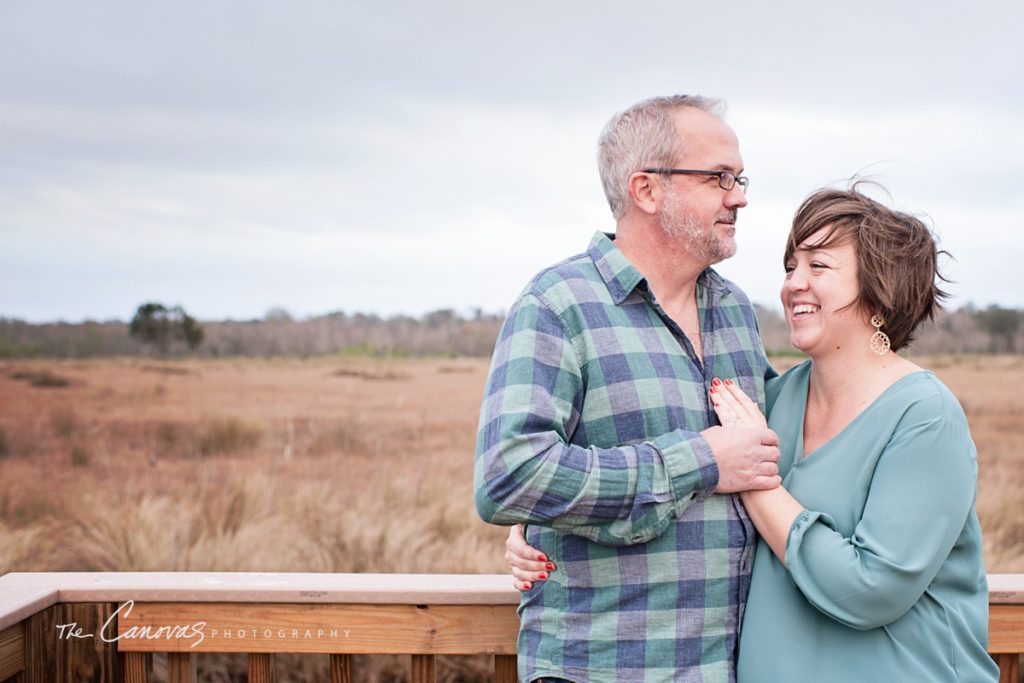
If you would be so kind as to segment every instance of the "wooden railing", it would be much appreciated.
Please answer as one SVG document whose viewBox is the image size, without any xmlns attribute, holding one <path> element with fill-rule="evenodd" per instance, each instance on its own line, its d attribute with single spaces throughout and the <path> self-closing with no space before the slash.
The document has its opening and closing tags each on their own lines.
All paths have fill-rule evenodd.
<svg viewBox="0 0 1024 683">
<path fill-rule="evenodd" d="M 197 654 L 216 652 L 248 652 L 250 682 L 274 681 L 274 656 L 278 653 L 330 653 L 332 682 L 352 681 L 351 654 L 411 654 L 411 679 L 417 683 L 435 680 L 435 655 L 495 655 L 495 680 L 514 683 L 518 595 L 505 575 L 282 574 L 238 573 L 11 573 L 0 578 L 0 682 L 14 675 L 19 683 L 49 683 L 78 680 L 141 683 L 147 680 L 149 652 L 167 652 L 169 682 L 195 681 Z"/>
<path fill-rule="evenodd" d="M 352 682 L 352 654 L 410 654 L 411 680 L 417 683 L 435 681 L 435 655 L 493 655 L 495 681 L 510 683 L 516 680 L 517 593 L 505 575 L 283 574 L 237 573 L 13 573 L 0 577 L 0 680 L 21 683 L 57 683 L 85 681 L 142 683 L 147 681 L 152 653 L 167 653 L 169 683 L 195 682 L 197 654 L 217 652 L 248 653 L 249 682 L 264 683 L 274 680 L 274 656 L 278 653 L 329 653 L 331 683 Z M 1002 683 L 1019 683 L 1019 655 L 1024 649 L 1024 574 L 990 576 L 990 651 L 1000 664 Z"/>
</svg>

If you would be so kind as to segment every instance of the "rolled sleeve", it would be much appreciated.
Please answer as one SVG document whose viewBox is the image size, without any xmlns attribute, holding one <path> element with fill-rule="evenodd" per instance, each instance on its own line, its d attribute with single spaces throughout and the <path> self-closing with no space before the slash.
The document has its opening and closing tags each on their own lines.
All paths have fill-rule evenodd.
<svg viewBox="0 0 1024 683">
<path fill-rule="evenodd" d="M 671 491 L 673 495 L 675 514 L 680 516 L 701 491 L 714 489 L 718 482 L 719 472 L 712 450 L 704 437 L 699 433 L 678 430 L 655 439 L 654 446 L 660 451 L 668 473 Z"/>
<path fill-rule="evenodd" d="M 895 434 L 878 461 L 862 516 L 850 537 L 843 536 L 833 518 L 819 511 L 804 510 L 790 527 L 785 555 L 786 563 L 793 580 L 809 602 L 825 614 L 851 628 L 868 629 L 883 626 L 899 618 L 919 599 L 941 568 L 964 527 L 974 499 L 976 472 L 973 446 L 964 419 L 942 415 L 939 408 L 930 419 L 912 420 Z"/>
</svg>

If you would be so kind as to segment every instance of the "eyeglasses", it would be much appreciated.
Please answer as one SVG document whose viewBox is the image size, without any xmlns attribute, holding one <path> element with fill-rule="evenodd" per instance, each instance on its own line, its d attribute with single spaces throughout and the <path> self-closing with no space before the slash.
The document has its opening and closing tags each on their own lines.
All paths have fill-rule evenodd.
<svg viewBox="0 0 1024 683">
<path fill-rule="evenodd" d="M 746 194 L 749 184 L 749 178 L 742 176 L 738 176 L 730 172 L 726 171 L 694 170 L 667 168 L 650 168 L 641 171 L 645 173 L 651 173 L 675 175 L 694 175 L 717 176 L 719 180 L 719 185 L 723 190 L 730 191 L 739 183 L 742 193 Z"/>
</svg>

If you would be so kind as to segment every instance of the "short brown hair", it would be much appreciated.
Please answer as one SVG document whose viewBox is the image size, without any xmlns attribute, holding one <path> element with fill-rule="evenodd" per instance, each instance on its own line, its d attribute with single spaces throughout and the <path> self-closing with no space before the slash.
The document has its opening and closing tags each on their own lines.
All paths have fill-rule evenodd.
<svg viewBox="0 0 1024 683">
<path fill-rule="evenodd" d="M 849 190 L 827 188 L 816 191 L 806 198 L 795 214 L 785 251 L 784 264 L 789 263 L 798 247 L 819 230 L 826 229 L 823 239 L 816 241 L 814 246 L 825 247 L 850 241 L 854 245 L 857 260 L 858 298 L 853 304 L 859 305 L 868 316 L 880 313 L 886 320 L 881 330 L 889 336 L 892 350 L 899 350 L 912 341 L 915 328 L 926 319 L 931 320 L 949 294 L 939 288 L 939 280 L 949 282 L 938 271 L 938 255 L 947 253 L 938 249 L 931 231 L 918 217 L 890 209 L 859 191 L 862 181 L 852 184 Z"/>
</svg>

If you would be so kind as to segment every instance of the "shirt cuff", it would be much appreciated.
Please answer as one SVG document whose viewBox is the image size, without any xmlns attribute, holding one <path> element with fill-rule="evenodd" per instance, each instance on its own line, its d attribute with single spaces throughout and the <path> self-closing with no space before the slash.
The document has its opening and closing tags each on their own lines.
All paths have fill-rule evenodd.
<svg viewBox="0 0 1024 683">
<path fill-rule="evenodd" d="M 800 556 L 802 546 L 806 536 L 820 520 L 827 528 L 835 529 L 835 523 L 832 517 L 825 513 L 804 509 L 795 518 L 788 532 L 785 553 L 785 562 L 788 569 L 798 583 L 803 574 L 803 567 Z"/>
<path fill-rule="evenodd" d="M 681 514 L 697 497 L 701 492 L 713 490 L 719 479 L 719 471 L 712 450 L 704 437 L 698 433 L 677 430 L 661 436 L 654 440 L 653 444 L 661 454 L 668 474 L 676 513 Z"/>
</svg>

